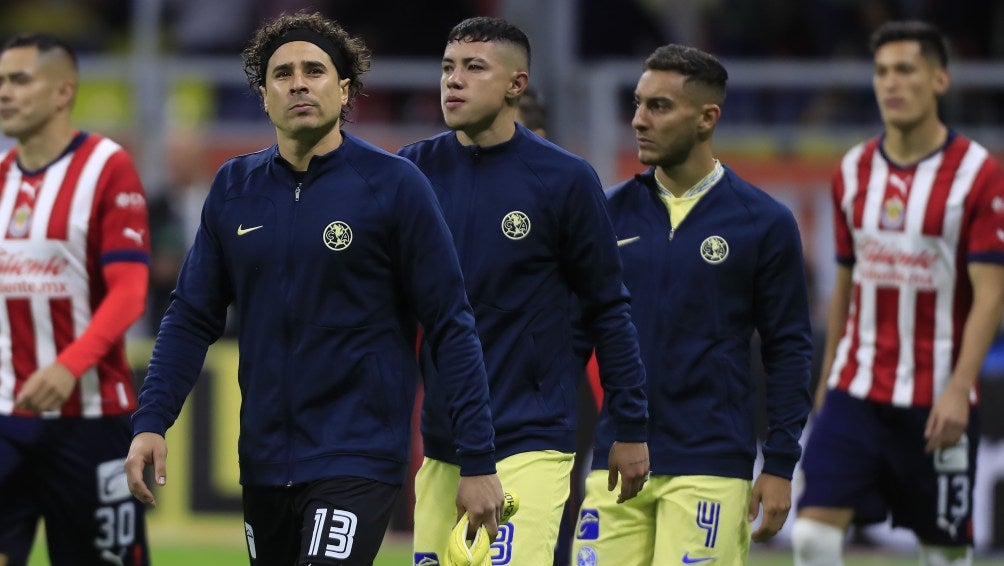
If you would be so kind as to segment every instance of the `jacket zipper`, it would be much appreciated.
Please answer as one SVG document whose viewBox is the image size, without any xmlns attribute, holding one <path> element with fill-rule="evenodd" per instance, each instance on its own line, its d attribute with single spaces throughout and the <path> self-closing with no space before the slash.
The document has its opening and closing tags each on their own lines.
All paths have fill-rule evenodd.
<svg viewBox="0 0 1004 566">
<path fill-rule="evenodd" d="M 291 444 L 291 419 L 289 413 L 289 401 L 285 386 L 283 392 L 285 408 L 287 414 L 286 427 L 287 442 Z M 287 467 L 286 474 L 287 480 L 285 484 L 286 487 L 292 487 L 293 483 L 290 476 L 293 465 L 293 454 L 291 449 L 287 448 Z M 302 185 L 302 181 L 296 183 L 294 194 L 294 202 L 299 202 Z M 286 323 L 287 331 L 287 337 L 296 334 L 294 325 L 287 319 Z M 290 235 L 290 240 L 287 244 L 287 264 L 289 261 L 290 253 L 289 249 L 292 245 L 292 229 Z M 296 226 L 296 208 L 292 209 L 293 219 L 290 226 Z M 291 360 L 287 359 L 286 368 L 291 367 Z M 289 350 L 287 347 L 287 357 Z"/>
<path fill-rule="evenodd" d="M 471 158 L 473 163 L 471 171 L 471 190 L 466 192 L 468 198 L 466 204 L 466 211 L 464 215 L 463 232 L 462 237 L 467 238 L 472 231 L 474 226 L 478 221 L 474 213 L 476 200 L 479 187 L 479 180 L 480 172 L 479 168 L 481 156 L 480 147 L 476 147 L 472 153 Z M 458 253 L 459 259 L 461 263 L 462 270 L 467 269 L 469 265 L 468 257 L 471 246 L 464 246 L 463 253 Z M 462 241 L 458 238 L 453 238 L 457 241 Z"/>
</svg>

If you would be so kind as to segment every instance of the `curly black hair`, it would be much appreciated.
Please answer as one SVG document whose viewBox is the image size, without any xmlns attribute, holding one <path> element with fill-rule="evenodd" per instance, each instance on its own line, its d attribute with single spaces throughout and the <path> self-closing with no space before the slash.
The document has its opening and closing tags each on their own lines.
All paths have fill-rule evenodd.
<svg viewBox="0 0 1004 566">
<path fill-rule="evenodd" d="M 343 123 L 347 114 L 351 109 L 356 95 L 362 90 L 363 84 L 360 77 L 371 69 L 371 53 L 361 38 L 352 36 L 337 22 L 326 18 L 318 12 L 310 13 L 299 11 L 293 14 L 284 13 L 256 30 L 251 40 L 242 53 L 245 73 L 251 90 L 260 96 L 259 88 L 265 85 L 265 76 L 264 69 L 268 62 L 262 58 L 272 54 L 267 49 L 273 41 L 293 29 L 302 28 L 318 33 L 339 47 L 347 65 L 348 69 L 338 69 L 346 75 L 339 78 L 350 78 L 348 102 L 342 108 L 340 119 Z"/>
</svg>

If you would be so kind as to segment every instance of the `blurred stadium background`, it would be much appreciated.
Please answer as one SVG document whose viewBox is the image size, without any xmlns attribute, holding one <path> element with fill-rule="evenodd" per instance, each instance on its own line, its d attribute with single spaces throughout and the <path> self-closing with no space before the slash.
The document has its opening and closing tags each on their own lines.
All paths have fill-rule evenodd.
<svg viewBox="0 0 1004 566">
<path fill-rule="evenodd" d="M 798 215 L 809 266 L 815 326 L 823 330 L 833 268 L 828 181 L 840 155 L 852 144 L 881 130 L 871 90 L 871 67 L 867 46 L 868 33 L 888 18 L 921 18 L 938 24 L 951 37 L 953 87 L 942 108 L 947 123 L 986 145 L 1000 159 L 1004 154 L 1004 4 L 996 0 L 441 0 L 426 2 L 397 0 L 4 0 L 0 5 L 0 41 L 23 30 L 59 34 L 81 53 L 82 82 L 74 114 L 78 126 L 114 137 L 133 151 L 149 194 L 154 252 L 150 306 L 145 320 L 133 329 L 130 355 L 141 379 L 153 335 L 198 220 L 198 212 L 214 171 L 226 158 L 273 144 L 274 132 L 246 83 L 239 54 L 250 33 L 265 18 L 302 8 L 315 9 L 341 21 L 353 33 L 362 35 L 374 53 L 374 64 L 347 129 L 391 151 L 442 129 L 438 98 L 439 59 L 447 31 L 461 19 L 475 15 L 505 16 L 528 32 L 533 46 L 532 80 L 548 107 L 547 129 L 552 140 L 589 159 L 607 186 L 639 169 L 630 123 L 632 92 L 645 55 L 668 41 L 695 45 L 718 55 L 730 70 L 729 91 L 715 145 L 722 160 L 788 204 Z M 180 422 L 169 433 L 171 452 L 168 487 L 159 491 L 159 505 L 150 515 L 155 560 L 162 564 L 244 564 L 235 447 L 237 432 L 236 346 L 226 339 L 212 349 L 204 375 Z M 1004 414 L 984 410 L 984 432 L 975 497 L 977 550 L 982 563 L 1001 562 L 1004 550 Z M 847 564 L 891 564 L 913 548 L 911 536 L 882 526 L 851 533 L 857 550 Z M 1004 405 L 1004 345 L 998 340 L 981 376 L 985 407 Z M 388 538 L 385 564 L 408 564 L 407 538 L 410 527 L 409 498 L 404 497 Z M 773 544 L 753 550 L 753 564 L 789 564 L 786 531 Z M 0 137 L 0 149 L 12 143 Z"/>
</svg>

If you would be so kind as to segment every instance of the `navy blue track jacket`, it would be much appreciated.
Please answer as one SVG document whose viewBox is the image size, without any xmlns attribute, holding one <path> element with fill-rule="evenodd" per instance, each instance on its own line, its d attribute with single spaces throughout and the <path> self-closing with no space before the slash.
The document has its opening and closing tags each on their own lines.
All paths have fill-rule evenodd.
<svg viewBox="0 0 1004 566">
<path fill-rule="evenodd" d="M 767 436 L 762 448 L 765 472 L 789 479 L 800 454 L 799 438 L 811 405 L 808 387 L 811 368 L 812 346 L 806 283 L 799 231 L 793 216 L 786 207 L 727 168 L 724 176 L 698 202 L 671 234 L 667 210 L 657 191 L 653 168 L 612 188 L 608 193 L 609 211 L 621 244 L 624 280 L 636 302 L 632 311 L 648 376 L 649 424 L 649 450 L 653 473 L 663 475 L 706 475 L 751 479 L 757 449 L 755 423 L 756 390 L 750 355 L 751 337 L 757 330 L 766 374 Z M 608 452 L 615 438 L 610 417 L 604 407 L 598 427 L 593 469 L 606 469 Z"/>
<path fill-rule="evenodd" d="M 518 126 L 512 139 L 492 147 L 462 146 L 453 131 L 407 146 L 398 153 L 416 163 L 431 180 L 455 240 L 484 352 L 490 387 L 498 459 L 528 451 L 544 450 L 575 451 L 576 389 L 583 371 L 583 359 L 573 351 L 572 329 L 573 295 L 581 301 L 581 322 L 597 345 L 601 377 L 612 413 L 617 440 L 644 442 L 647 413 L 642 365 L 615 242 L 599 180 L 587 162 Z M 457 463 L 450 439 L 450 416 L 439 392 L 449 385 L 433 362 L 433 347 L 422 345 L 422 370 L 428 392 L 423 408 L 422 427 L 426 455 L 438 460 Z"/>
<path fill-rule="evenodd" d="M 162 323 L 134 419 L 134 432 L 164 433 L 175 420 L 200 371 L 207 347 L 223 333 L 227 305 L 234 303 L 241 322 L 239 384 L 242 396 L 239 449 L 241 481 L 244 485 L 287 485 L 336 476 L 360 476 L 398 485 L 405 480 L 410 442 L 410 425 L 418 375 L 415 353 L 416 317 L 433 354 L 428 362 L 437 368 L 444 383 L 443 402 L 454 416 L 452 430 L 459 435 L 454 455 L 466 475 L 494 473 L 493 435 L 483 360 L 452 239 L 429 183 L 413 164 L 344 133 L 344 142 L 335 151 L 313 158 L 300 185 L 275 147 L 230 160 L 219 170 L 205 205 L 198 234 L 185 262 L 171 304 Z"/>
</svg>

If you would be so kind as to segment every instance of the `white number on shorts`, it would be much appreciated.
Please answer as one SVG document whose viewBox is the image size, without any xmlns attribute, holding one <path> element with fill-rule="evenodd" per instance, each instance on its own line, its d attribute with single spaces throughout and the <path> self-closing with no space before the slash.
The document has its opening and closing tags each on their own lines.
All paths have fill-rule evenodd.
<svg viewBox="0 0 1004 566">
<path fill-rule="evenodd" d="M 514 540 L 515 530 L 514 526 L 510 521 L 498 526 L 498 536 L 494 542 L 490 545 L 490 556 L 492 566 L 502 566 L 510 563 L 512 556 L 512 548 Z"/>
<path fill-rule="evenodd" d="M 308 555 L 317 556 L 323 556 L 336 559 L 346 559 L 351 553 L 358 519 L 354 513 L 331 508 L 330 527 L 326 528 L 329 510 L 324 508 L 317 508 L 314 515 L 314 526 L 308 551 Z M 321 543 L 325 538 L 326 542 L 321 554 Z"/>
<path fill-rule="evenodd" d="M 114 505 L 109 505 L 98 508 L 95 513 L 95 517 L 98 522 L 99 535 L 95 540 L 95 547 L 102 549 L 116 549 L 131 545 L 135 541 L 136 529 L 136 512 L 133 502 L 129 501 Z"/>
<path fill-rule="evenodd" d="M 969 476 L 964 474 L 948 475 L 938 475 L 938 515 L 937 522 L 939 527 L 948 531 L 954 539 L 957 535 L 957 529 L 962 520 L 969 514 L 970 509 L 969 492 Z"/>
</svg>

